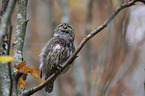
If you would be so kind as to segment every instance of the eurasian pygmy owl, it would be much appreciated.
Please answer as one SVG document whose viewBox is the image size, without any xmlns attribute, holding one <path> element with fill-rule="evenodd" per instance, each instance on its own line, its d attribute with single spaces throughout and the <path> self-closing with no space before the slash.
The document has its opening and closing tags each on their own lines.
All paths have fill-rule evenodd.
<svg viewBox="0 0 145 96">
<path fill-rule="evenodd" d="M 63 65 L 70 56 L 75 50 L 74 44 L 75 32 L 72 26 L 66 23 L 65 23 L 58 25 L 55 30 L 55 32 L 53 36 L 48 42 L 43 49 L 41 55 L 40 53 L 41 63 L 40 67 L 41 71 L 40 77 L 44 76 L 45 80 L 51 75 L 55 72 L 54 67 L 55 66 Z M 49 84 L 45 87 L 45 91 L 49 93 L 52 92 L 53 88 L 53 84 L 56 78 L 55 79 L 48 83 Z M 69 67 L 69 66 L 65 69 L 64 68 L 65 72 L 66 72 Z"/>
</svg>

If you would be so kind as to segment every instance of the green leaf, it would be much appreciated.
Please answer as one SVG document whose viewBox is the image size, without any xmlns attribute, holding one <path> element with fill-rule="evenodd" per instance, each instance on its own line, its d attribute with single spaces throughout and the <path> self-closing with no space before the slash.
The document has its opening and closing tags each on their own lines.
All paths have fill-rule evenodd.
<svg viewBox="0 0 145 96">
<path fill-rule="evenodd" d="M 0 56 L 0 63 L 7 63 L 14 60 L 15 59 L 11 56 L 7 55 L 4 55 Z"/>
</svg>

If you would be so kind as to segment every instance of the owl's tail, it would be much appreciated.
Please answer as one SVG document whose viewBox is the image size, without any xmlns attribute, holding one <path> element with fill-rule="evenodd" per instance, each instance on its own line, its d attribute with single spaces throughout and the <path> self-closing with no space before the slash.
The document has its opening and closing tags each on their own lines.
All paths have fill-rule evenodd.
<svg viewBox="0 0 145 96">
<path fill-rule="evenodd" d="M 49 93 L 51 93 L 53 90 L 53 85 L 56 78 L 52 80 L 51 79 L 51 83 L 50 81 L 45 88 L 45 91 Z"/>
</svg>

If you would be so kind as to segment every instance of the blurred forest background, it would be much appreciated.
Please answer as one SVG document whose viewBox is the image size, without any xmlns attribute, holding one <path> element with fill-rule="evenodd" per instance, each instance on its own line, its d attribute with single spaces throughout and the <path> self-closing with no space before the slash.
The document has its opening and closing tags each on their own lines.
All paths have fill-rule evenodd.
<svg viewBox="0 0 145 96">
<path fill-rule="evenodd" d="M 138 3 L 130 8 L 123 9 L 115 18 L 109 25 L 105 30 L 103 30 L 89 41 L 84 47 L 79 54 L 79 56 L 68 72 L 58 77 L 55 83 L 54 90 L 51 94 L 44 92 L 44 89 L 36 93 L 32 96 L 104 96 L 144 96 L 144 85 L 145 51 L 145 45 L 144 47 L 145 39 L 145 7 L 142 3 Z M 27 27 L 23 54 L 24 52 L 24 58 L 28 65 L 32 65 L 37 68 L 37 69 L 40 74 L 39 66 L 40 62 L 39 57 L 41 50 L 47 42 L 53 35 L 54 30 L 57 25 L 63 22 L 71 24 L 74 28 L 76 32 L 75 43 L 76 48 L 83 38 L 93 30 L 102 24 L 107 18 L 116 8 L 119 4 L 124 2 L 127 0 L 28 0 L 28 8 L 27 17 L 29 20 Z M 39 84 L 45 80 L 40 79 L 36 79 L 29 75 L 27 80 L 25 88 L 28 89 Z M 17 4 L 12 16 L 13 33 L 12 42 L 14 42 L 15 34 L 17 10 Z"/>
</svg>

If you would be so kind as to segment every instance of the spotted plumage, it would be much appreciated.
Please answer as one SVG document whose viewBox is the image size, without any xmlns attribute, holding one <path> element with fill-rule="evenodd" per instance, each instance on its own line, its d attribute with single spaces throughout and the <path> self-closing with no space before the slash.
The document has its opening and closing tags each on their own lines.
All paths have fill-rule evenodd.
<svg viewBox="0 0 145 96">
<path fill-rule="evenodd" d="M 63 24 L 58 25 L 53 36 L 47 43 L 43 49 L 40 55 L 41 61 L 40 67 L 41 71 L 40 77 L 44 76 L 45 80 L 51 75 L 55 72 L 54 67 L 55 66 L 63 65 L 65 62 L 75 50 L 74 44 L 75 32 L 72 26 L 68 25 L 70 24 L 63 23 Z M 45 87 L 45 91 L 49 93 L 52 92 L 53 88 L 53 84 L 56 78 L 55 79 L 48 83 L 49 84 Z M 69 67 L 69 66 L 65 69 L 66 72 Z"/>
</svg>

